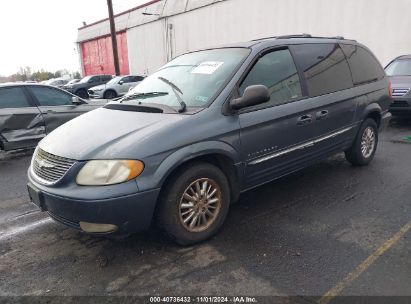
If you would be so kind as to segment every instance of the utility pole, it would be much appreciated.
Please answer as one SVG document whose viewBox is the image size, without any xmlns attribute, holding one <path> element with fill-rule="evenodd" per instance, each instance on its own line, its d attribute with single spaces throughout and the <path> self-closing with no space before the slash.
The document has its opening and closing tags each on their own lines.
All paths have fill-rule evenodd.
<svg viewBox="0 0 411 304">
<path fill-rule="evenodd" d="M 119 65 L 118 52 L 116 36 L 116 32 L 114 18 L 112 2 L 112 0 L 107 0 L 108 9 L 109 15 L 110 27 L 112 44 L 115 73 L 117 76 L 120 75 L 120 69 Z"/>
</svg>

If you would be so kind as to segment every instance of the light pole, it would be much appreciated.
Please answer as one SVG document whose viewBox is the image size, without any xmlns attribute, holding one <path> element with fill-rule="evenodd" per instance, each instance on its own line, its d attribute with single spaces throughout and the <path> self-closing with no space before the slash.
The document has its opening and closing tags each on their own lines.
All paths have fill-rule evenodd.
<svg viewBox="0 0 411 304">
<path fill-rule="evenodd" d="M 112 0 L 107 0 L 108 9 L 109 15 L 110 27 L 112 44 L 115 72 L 116 76 L 120 75 L 120 71 L 118 53 L 115 24 L 113 11 Z"/>
</svg>

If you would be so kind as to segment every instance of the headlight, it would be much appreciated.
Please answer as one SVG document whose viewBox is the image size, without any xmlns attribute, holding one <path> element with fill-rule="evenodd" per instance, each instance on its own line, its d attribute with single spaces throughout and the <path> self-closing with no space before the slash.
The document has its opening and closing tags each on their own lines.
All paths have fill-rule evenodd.
<svg viewBox="0 0 411 304">
<path fill-rule="evenodd" d="M 91 89 L 94 91 L 98 92 L 104 90 L 101 88 L 97 89 Z"/>
<path fill-rule="evenodd" d="M 144 165 L 141 161 L 135 160 L 93 160 L 86 163 L 86 164 L 80 171 L 76 179 L 77 184 L 87 186 L 99 186 L 117 184 L 125 182 L 135 178 L 141 174 L 144 169 Z"/>
</svg>

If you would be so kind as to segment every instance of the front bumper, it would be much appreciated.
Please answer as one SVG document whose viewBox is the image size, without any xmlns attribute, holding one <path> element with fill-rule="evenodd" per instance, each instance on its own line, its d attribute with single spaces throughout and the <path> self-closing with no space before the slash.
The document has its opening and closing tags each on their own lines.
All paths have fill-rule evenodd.
<svg viewBox="0 0 411 304">
<path fill-rule="evenodd" d="M 411 115 L 411 98 L 395 98 L 392 104 L 390 105 L 389 110 L 393 115 L 398 115 L 396 116 L 403 115 Z"/>
<path fill-rule="evenodd" d="M 55 220 L 65 225 L 76 229 L 80 229 L 80 222 L 84 222 L 100 224 L 111 224 L 118 227 L 114 234 L 134 233 L 146 229 L 150 226 L 159 192 L 159 189 L 109 198 L 102 197 L 98 199 L 86 200 L 58 195 L 42 190 L 29 175 L 29 181 L 28 185 L 29 193 L 32 202 L 39 206 L 41 210 L 47 212 Z M 105 192 L 100 191 L 102 187 L 94 187 L 94 191 Z"/>
<path fill-rule="evenodd" d="M 98 91 L 88 90 L 88 94 L 90 98 L 97 99 L 102 99 L 104 95 L 104 91 Z"/>
</svg>

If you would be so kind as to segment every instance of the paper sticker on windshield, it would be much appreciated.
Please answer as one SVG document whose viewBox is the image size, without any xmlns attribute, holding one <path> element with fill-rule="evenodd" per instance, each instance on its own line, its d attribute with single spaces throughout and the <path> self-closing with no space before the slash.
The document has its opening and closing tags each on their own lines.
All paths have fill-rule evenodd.
<svg viewBox="0 0 411 304">
<path fill-rule="evenodd" d="M 204 62 L 200 64 L 195 68 L 193 69 L 191 73 L 198 74 L 205 74 L 210 75 L 212 74 L 224 64 L 224 62 L 218 62 L 210 61 L 208 62 Z"/>
</svg>

